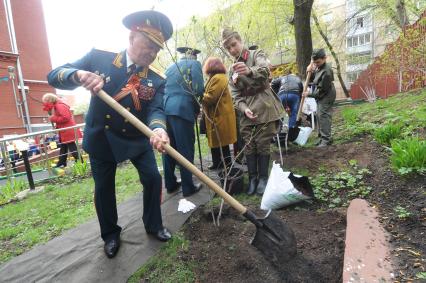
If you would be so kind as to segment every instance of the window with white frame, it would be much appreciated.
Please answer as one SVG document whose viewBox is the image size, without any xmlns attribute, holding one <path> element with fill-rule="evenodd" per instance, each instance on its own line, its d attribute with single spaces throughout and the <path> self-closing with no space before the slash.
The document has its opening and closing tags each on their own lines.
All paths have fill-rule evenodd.
<svg viewBox="0 0 426 283">
<path fill-rule="evenodd" d="M 366 33 L 368 34 L 364 34 L 352 36 L 347 38 L 347 48 L 359 46 L 360 46 L 372 43 L 371 42 L 371 33 Z"/>
<path fill-rule="evenodd" d="M 371 62 L 372 56 L 371 51 L 367 51 L 369 52 L 364 52 L 352 54 L 347 55 L 347 65 L 351 65 L 368 64 Z"/>
</svg>

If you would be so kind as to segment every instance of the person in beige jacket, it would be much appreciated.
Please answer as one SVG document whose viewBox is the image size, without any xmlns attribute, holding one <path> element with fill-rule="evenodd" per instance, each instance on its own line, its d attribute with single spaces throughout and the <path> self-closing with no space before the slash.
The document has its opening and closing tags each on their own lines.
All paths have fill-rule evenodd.
<svg viewBox="0 0 426 283">
<path fill-rule="evenodd" d="M 229 145 L 235 143 L 237 138 L 236 122 L 236 118 L 232 100 L 228 85 L 228 78 L 226 74 L 226 69 L 221 60 L 215 57 L 209 57 L 204 64 L 203 69 L 204 74 L 209 77 L 205 87 L 205 91 L 202 102 L 204 112 L 207 118 L 205 119 L 208 144 L 211 149 L 213 163 L 208 169 L 215 169 L 222 168 L 224 164 L 228 167 L 232 163 Z"/>
<path fill-rule="evenodd" d="M 234 59 L 234 63 L 231 67 L 229 73 L 229 84 L 233 99 L 235 108 L 243 114 L 240 123 L 240 132 L 246 145 L 245 152 L 247 163 L 249 178 L 249 185 L 247 193 L 250 195 L 255 193 L 263 195 L 267 183 L 270 158 L 270 146 L 272 137 L 277 133 L 279 119 L 284 116 L 284 109 L 277 95 L 270 89 L 269 80 L 270 71 L 268 58 L 262 50 L 249 50 L 244 47 L 241 37 L 238 32 L 228 29 L 224 29 L 222 33 L 222 42 L 223 46 Z"/>
</svg>

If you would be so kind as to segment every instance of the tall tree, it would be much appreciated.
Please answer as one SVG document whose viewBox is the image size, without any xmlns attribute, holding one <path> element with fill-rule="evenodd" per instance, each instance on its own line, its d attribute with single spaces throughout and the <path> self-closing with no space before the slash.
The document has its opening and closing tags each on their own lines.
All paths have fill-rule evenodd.
<svg viewBox="0 0 426 283">
<path fill-rule="evenodd" d="M 312 48 L 312 37 L 311 33 L 310 20 L 313 2 L 315 0 L 293 0 L 294 10 L 294 17 L 293 21 L 295 33 L 296 49 L 296 60 L 298 68 L 298 71 L 301 76 L 305 77 L 305 71 L 311 60 Z"/>
<path fill-rule="evenodd" d="M 340 83 L 343 91 L 346 97 L 350 97 L 350 95 L 348 89 L 347 89 L 344 81 L 341 74 L 341 68 L 339 59 L 333 48 L 333 47 L 324 31 L 323 30 L 315 13 L 316 12 L 312 12 L 312 16 L 313 18 L 318 31 L 326 44 L 329 50 L 333 57 L 336 64 L 337 74 Z"/>
</svg>

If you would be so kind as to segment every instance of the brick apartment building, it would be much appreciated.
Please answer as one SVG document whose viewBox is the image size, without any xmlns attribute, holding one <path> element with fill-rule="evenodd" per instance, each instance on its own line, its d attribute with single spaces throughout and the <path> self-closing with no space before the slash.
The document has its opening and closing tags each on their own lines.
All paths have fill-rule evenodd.
<svg viewBox="0 0 426 283">
<path fill-rule="evenodd" d="M 41 0 L 28 0 L 24 1 L 12 0 L 0 1 L 0 136 L 14 134 L 19 134 L 39 130 L 46 122 L 46 114 L 42 109 L 41 98 L 45 92 L 55 92 L 55 89 L 49 86 L 46 80 L 46 75 L 51 69 L 51 62 Z M 26 90 L 24 94 L 21 92 L 22 86 Z"/>
</svg>

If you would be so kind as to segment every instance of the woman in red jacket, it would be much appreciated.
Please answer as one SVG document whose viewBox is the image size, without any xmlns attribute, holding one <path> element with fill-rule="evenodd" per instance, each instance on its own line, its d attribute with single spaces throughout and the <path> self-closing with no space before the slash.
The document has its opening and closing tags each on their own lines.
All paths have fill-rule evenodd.
<svg viewBox="0 0 426 283">
<path fill-rule="evenodd" d="M 68 105 L 61 100 L 54 94 L 50 93 L 46 93 L 42 98 L 43 104 L 43 109 L 49 113 L 49 120 L 55 124 L 56 129 L 64 128 L 74 126 L 76 125 L 72 114 Z M 69 151 L 77 162 L 79 158 L 76 144 L 75 142 L 76 138 L 81 138 L 82 136 L 80 129 L 75 130 L 73 129 L 66 129 L 68 130 L 59 131 L 60 150 L 59 157 L 59 161 L 55 167 L 65 167 L 67 164 L 67 157 Z"/>
</svg>

